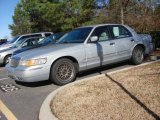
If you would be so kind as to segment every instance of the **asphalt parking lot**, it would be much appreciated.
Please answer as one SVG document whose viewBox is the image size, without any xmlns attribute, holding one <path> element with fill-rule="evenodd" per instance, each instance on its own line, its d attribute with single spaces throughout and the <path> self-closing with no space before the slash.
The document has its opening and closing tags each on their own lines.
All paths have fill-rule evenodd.
<svg viewBox="0 0 160 120">
<path fill-rule="evenodd" d="M 38 118 L 39 110 L 43 101 L 49 93 L 60 87 L 51 83 L 50 81 L 46 81 L 33 83 L 22 83 L 16 82 L 13 80 L 7 77 L 7 73 L 5 71 L 3 66 L 1 66 L 0 69 L 0 99 L 3 103 L 13 114 L 18 120 L 37 120 Z M 79 74 L 77 80 L 81 80 L 81 79 L 93 76 L 120 69 L 132 66 L 129 62 L 124 62 L 115 65 L 105 66 L 107 67 L 100 68 L 93 70 L 86 71 L 82 73 Z M 3 114 L 0 114 L 0 120 L 4 120 L 6 119 L 4 115 Z"/>
</svg>

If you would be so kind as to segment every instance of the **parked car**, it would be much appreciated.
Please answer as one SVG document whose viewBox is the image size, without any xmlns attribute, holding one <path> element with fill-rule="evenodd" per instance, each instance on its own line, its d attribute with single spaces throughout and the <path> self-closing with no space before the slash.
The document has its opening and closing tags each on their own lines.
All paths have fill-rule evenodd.
<svg viewBox="0 0 160 120">
<path fill-rule="evenodd" d="M 38 33 L 34 33 L 30 34 L 19 35 L 14 37 L 10 40 L 4 44 L 3 43 L 0 47 L 0 50 L 3 50 L 9 48 L 13 46 L 19 41 L 23 40 L 27 38 L 36 37 L 47 37 L 51 35 L 52 34 L 54 33 L 51 32 L 42 32 Z"/>
<path fill-rule="evenodd" d="M 45 39 L 42 37 L 34 37 L 30 38 L 27 38 L 23 40 L 17 42 L 16 45 L 13 46 L 7 49 L 1 50 L 0 51 L 0 64 L 2 64 L 6 65 L 9 61 L 10 58 L 13 53 L 14 52 L 19 49 L 33 46 L 37 44 L 39 43 L 37 42 L 41 39 Z"/>
<path fill-rule="evenodd" d="M 151 51 L 152 45 L 151 38 L 144 39 L 140 36 L 131 28 L 125 25 L 115 24 L 105 24 L 101 25 L 97 25 L 82 27 L 75 29 L 70 32 L 66 33 L 65 35 L 60 38 L 57 44 L 48 45 L 43 47 L 30 50 L 20 53 L 12 57 L 10 63 L 5 66 L 7 72 L 9 77 L 17 81 L 30 82 L 40 81 L 49 79 L 55 83 L 59 85 L 63 85 L 71 82 L 75 80 L 77 73 L 81 71 L 87 70 L 105 65 L 122 61 L 127 60 L 131 60 L 135 64 L 141 64 L 144 58 L 144 54 L 149 54 L 152 50 Z"/>
<path fill-rule="evenodd" d="M 51 35 L 50 36 L 43 39 L 36 44 L 32 46 L 25 47 L 17 50 L 15 52 L 14 51 L 12 55 L 14 55 L 18 54 L 27 50 L 29 50 L 44 46 L 49 44 L 53 44 L 57 42 L 57 40 L 65 34 L 66 33 L 62 32 L 60 33 L 55 33 Z"/>
</svg>

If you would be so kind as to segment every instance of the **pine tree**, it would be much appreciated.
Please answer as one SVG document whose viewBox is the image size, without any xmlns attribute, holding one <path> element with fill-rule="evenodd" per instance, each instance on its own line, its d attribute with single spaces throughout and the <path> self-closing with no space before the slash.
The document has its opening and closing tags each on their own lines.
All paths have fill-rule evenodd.
<svg viewBox="0 0 160 120">
<path fill-rule="evenodd" d="M 34 32 L 47 31 L 51 31 L 55 32 L 71 30 L 72 29 L 80 26 L 91 21 L 92 20 L 93 12 L 93 1 L 91 0 L 69 0 L 71 1 L 65 0 L 21 0 L 19 4 L 16 6 L 13 17 L 13 24 L 8 26 L 12 31 L 12 35 L 28 33 Z"/>
</svg>

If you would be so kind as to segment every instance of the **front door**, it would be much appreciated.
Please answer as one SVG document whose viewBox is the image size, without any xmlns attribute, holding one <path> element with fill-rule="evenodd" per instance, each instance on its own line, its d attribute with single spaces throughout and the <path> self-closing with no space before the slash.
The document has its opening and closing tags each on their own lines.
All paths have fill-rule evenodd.
<svg viewBox="0 0 160 120">
<path fill-rule="evenodd" d="M 97 27 L 92 34 L 91 37 L 93 36 L 97 36 L 98 38 L 98 42 L 93 43 L 89 41 L 88 42 L 85 46 L 86 51 L 86 55 L 87 67 L 88 69 L 91 68 L 97 67 L 102 65 L 111 63 L 115 61 L 116 57 L 116 51 L 115 42 L 112 38 L 110 34 L 107 26 L 102 26 L 104 27 Z"/>
</svg>

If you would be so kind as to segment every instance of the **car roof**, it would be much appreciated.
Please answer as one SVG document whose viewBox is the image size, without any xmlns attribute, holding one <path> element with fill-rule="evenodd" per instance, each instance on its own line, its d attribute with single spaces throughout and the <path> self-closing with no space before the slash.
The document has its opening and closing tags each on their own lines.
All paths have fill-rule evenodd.
<svg viewBox="0 0 160 120">
<path fill-rule="evenodd" d="M 92 25 L 79 27 L 79 28 L 92 27 L 104 26 L 109 25 L 124 25 L 122 24 L 95 24 L 97 25 Z"/>
<path fill-rule="evenodd" d="M 31 33 L 27 34 L 17 35 L 18 36 L 24 36 L 31 35 L 42 34 L 49 33 L 53 34 L 53 32 L 38 32 L 36 33 Z"/>
</svg>

